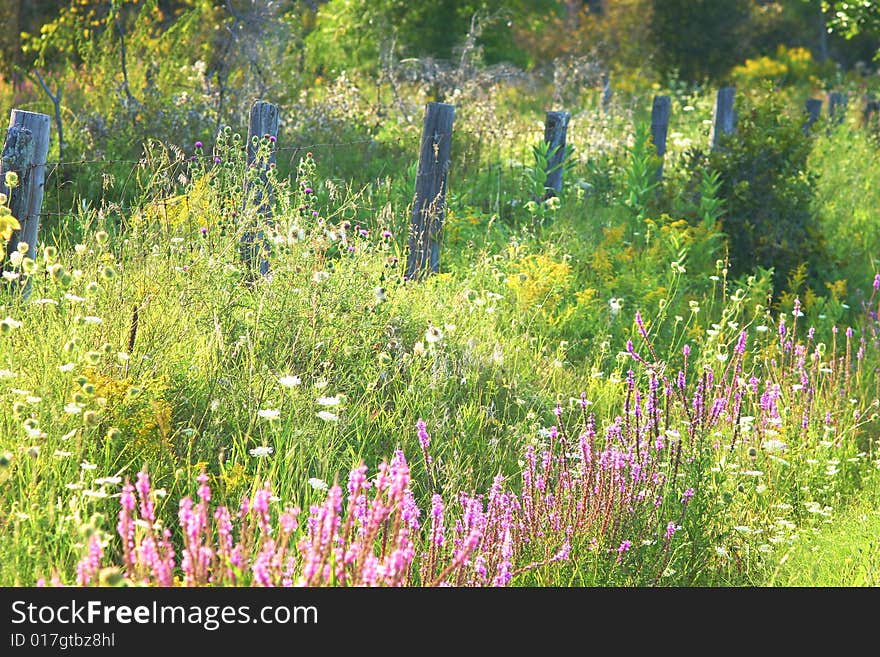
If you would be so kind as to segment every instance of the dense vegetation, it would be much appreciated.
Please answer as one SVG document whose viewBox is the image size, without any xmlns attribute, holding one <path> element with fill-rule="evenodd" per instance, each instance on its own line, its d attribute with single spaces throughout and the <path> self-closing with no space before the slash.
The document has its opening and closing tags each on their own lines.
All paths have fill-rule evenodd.
<svg viewBox="0 0 880 657">
<path fill-rule="evenodd" d="M 4 106 L 58 114 L 65 140 L 53 129 L 38 256 L 21 247 L 6 254 L 0 312 L 0 583 L 158 584 L 653 585 L 877 585 L 880 235 L 875 227 L 880 197 L 877 126 L 863 109 L 880 86 L 872 61 L 877 17 L 811 2 L 662 3 L 645 0 L 522 3 L 331 0 L 323 3 L 214 2 L 205 0 L 52 3 L 24 3 L 4 18 L 30 33 L 8 42 L 0 91 Z M 439 274 L 412 281 L 403 277 L 424 103 L 437 99 L 457 105 Z M 260 218 L 252 195 L 263 184 L 245 164 L 247 111 L 257 97 L 279 104 L 282 120 L 277 140 L 255 137 L 260 159 L 274 153 L 272 220 Z M 572 112 L 562 191 L 545 195 L 544 110 Z M 737 131 L 709 150 L 714 90 L 727 83 L 737 88 Z M 661 181 L 649 127 L 653 95 L 670 96 L 673 115 Z M 268 240 L 269 276 L 254 275 L 242 261 L 240 241 L 254 221 Z M 804 129 L 804 101 L 834 91 L 848 94 L 846 113 Z M 0 209 L 0 236 L 9 241 L 19 223 Z M 846 568 L 822 565 L 839 555 Z"/>
</svg>

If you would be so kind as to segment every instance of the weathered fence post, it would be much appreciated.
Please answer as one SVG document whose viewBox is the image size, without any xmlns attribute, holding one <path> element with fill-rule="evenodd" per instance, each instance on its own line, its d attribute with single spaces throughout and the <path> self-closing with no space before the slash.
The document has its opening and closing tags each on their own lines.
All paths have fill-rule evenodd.
<svg viewBox="0 0 880 657">
<path fill-rule="evenodd" d="M 734 110 L 735 88 L 731 87 L 726 87 L 718 90 L 714 109 L 712 130 L 710 140 L 712 150 L 717 150 L 719 146 L 722 134 L 731 134 L 735 131 L 736 115 Z"/>
<path fill-rule="evenodd" d="M 9 208 L 21 226 L 20 230 L 14 232 L 8 244 L 6 256 L 15 251 L 21 241 L 29 245 L 27 256 L 36 260 L 40 214 L 44 190 L 45 170 L 49 145 L 50 117 L 44 114 L 13 109 L 0 161 L 0 192 L 7 195 Z M 12 189 L 6 188 L 5 177 L 7 172 L 18 173 L 18 184 Z"/>
<path fill-rule="evenodd" d="M 454 106 L 450 104 L 432 102 L 427 104 L 424 120 L 409 237 L 409 252 L 405 275 L 407 279 L 419 278 L 424 273 L 437 273 L 439 269 L 439 239 L 445 214 L 445 200 L 447 188 L 447 177 L 450 161 Z"/>
<path fill-rule="evenodd" d="M 262 250 L 263 256 L 259 262 L 259 271 L 262 276 L 268 274 L 269 264 L 267 257 L 269 249 L 264 230 L 259 227 L 261 223 L 271 222 L 273 191 L 268 180 L 268 170 L 275 165 L 275 143 L 277 136 L 279 121 L 279 111 L 276 105 L 263 101 L 255 101 L 250 111 L 246 161 L 248 170 L 245 176 L 243 219 L 247 224 L 241 239 L 241 256 L 249 274 L 253 269 L 253 262 Z M 251 203 L 254 207 L 252 216 L 249 211 Z"/>
<path fill-rule="evenodd" d="M 880 111 L 880 102 L 871 94 L 867 94 L 865 98 L 865 104 L 862 115 L 862 126 L 866 128 L 871 127 L 872 120 Z"/>
<path fill-rule="evenodd" d="M 652 106 L 651 123 L 651 127 L 652 139 L 660 161 L 656 174 L 656 180 L 662 179 L 668 129 L 671 112 L 671 100 L 669 96 L 661 95 L 654 97 Z"/>
<path fill-rule="evenodd" d="M 829 116 L 833 123 L 839 124 L 843 122 L 847 106 L 848 100 L 846 93 L 837 92 L 833 92 L 828 95 L 829 101 Z"/>
<path fill-rule="evenodd" d="M 547 111 L 545 119 L 544 141 L 548 146 L 548 153 L 547 172 L 545 183 L 545 198 L 549 198 L 561 192 L 563 180 L 563 169 L 566 147 L 567 128 L 570 120 L 570 113 L 562 111 Z"/>
<path fill-rule="evenodd" d="M 602 111 L 608 113 L 613 92 L 611 84 L 610 73 L 606 71 L 602 75 L 602 83 L 601 106 Z"/>
<path fill-rule="evenodd" d="M 810 98 L 805 103 L 806 120 L 802 127 L 804 134 L 808 134 L 817 120 L 819 119 L 823 102 L 821 99 Z"/>
</svg>

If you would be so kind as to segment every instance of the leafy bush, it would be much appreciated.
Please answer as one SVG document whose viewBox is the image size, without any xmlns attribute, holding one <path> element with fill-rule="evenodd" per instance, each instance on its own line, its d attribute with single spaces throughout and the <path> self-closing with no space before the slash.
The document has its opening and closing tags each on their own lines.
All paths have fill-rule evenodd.
<svg viewBox="0 0 880 657">
<path fill-rule="evenodd" d="M 719 192 L 726 202 L 723 228 L 728 237 L 730 251 L 731 273 L 736 276 L 750 272 L 756 265 L 773 269 L 774 288 L 778 294 L 783 288 L 787 276 L 800 265 L 806 264 L 810 282 L 814 284 L 818 264 L 824 257 L 824 239 L 812 207 L 812 200 L 815 188 L 815 175 L 809 172 L 807 162 L 811 148 L 810 138 L 802 132 L 800 118 L 791 117 L 771 93 L 762 93 L 753 97 L 738 95 L 738 114 L 736 132 L 722 139 L 720 148 L 709 156 L 709 162 L 712 169 L 720 174 L 722 184 Z"/>
</svg>

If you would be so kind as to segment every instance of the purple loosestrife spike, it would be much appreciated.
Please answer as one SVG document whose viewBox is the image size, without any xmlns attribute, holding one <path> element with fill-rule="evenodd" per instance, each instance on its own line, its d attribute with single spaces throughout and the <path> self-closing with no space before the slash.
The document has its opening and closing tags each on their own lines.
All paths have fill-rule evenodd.
<svg viewBox="0 0 880 657">
<path fill-rule="evenodd" d="M 693 488 L 691 487 L 686 489 L 682 497 L 682 503 L 685 504 L 693 497 L 695 493 Z"/>
<path fill-rule="evenodd" d="M 268 539 L 256 559 L 252 568 L 255 583 L 264 587 L 272 586 L 271 567 L 275 549 L 275 545 L 273 539 Z"/>
<path fill-rule="evenodd" d="M 690 348 L 689 344 L 685 344 L 682 349 L 682 352 L 685 359 L 689 357 L 691 349 Z"/>
<path fill-rule="evenodd" d="M 552 562 L 565 561 L 569 559 L 570 555 L 571 548 L 570 544 L 568 540 L 566 540 L 551 560 Z"/>
<path fill-rule="evenodd" d="M 847 327 L 845 334 L 847 338 L 851 338 L 853 335 L 853 331 L 851 327 Z"/>
<path fill-rule="evenodd" d="M 512 562 L 513 554 L 513 541 L 510 529 L 507 527 L 502 530 L 502 534 L 500 552 L 501 559 L 498 565 L 496 576 L 493 581 L 493 586 L 505 586 L 511 581 L 513 574 L 513 566 Z"/>
<path fill-rule="evenodd" d="M 268 507 L 271 496 L 268 486 L 264 486 L 264 488 L 260 490 L 255 494 L 251 507 L 251 511 L 258 519 L 261 530 L 267 536 L 271 530 L 269 523 L 269 511 Z"/>
<path fill-rule="evenodd" d="M 431 467 L 433 460 L 429 453 L 430 444 L 431 442 L 429 433 L 427 432 L 426 423 L 422 418 L 417 421 L 418 440 L 425 460 L 426 466 Z"/>
<path fill-rule="evenodd" d="M 432 497 L 432 507 L 431 514 L 432 518 L 431 537 L 431 541 L 436 545 L 442 547 L 445 542 L 444 507 L 443 497 L 435 492 Z"/>
<path fill-rule="evenodd" d="M 279 516 L 279 525 L 283 534 L 292 534 L 298 527 L 298 523 L 297 519 L 300 513 L 300 507 L 288 507 L 285 512 L 281 513 Z"/>
<path fill-rule="evenodd" d="M 744 354 L 746 350 L 747 338 L 747 333 L 744 329 L 743 331 L 741 331 L 737 345 L 735 349 L 735 353 L 740 355 Z"/>
<path fill-rule="evenodd" d="M 637 310 L 635 314 L 635 320 L 640 333 L 643 337 L 647 337 L 647 333 L 644 324 L 640 311 Z"/>
<path fill-rule="evenodd" d="M 421 527 L 418 519 L 420 515 L 420 511 L 416 503 L 411 490 L 407 487 L 404 492 L 401 515 L 403 520 L 412 530 L 417 530 Z"/>
<path fill-rule="evenodd" d="M 672 521 L 669 521 L 666 528 L 665 535 L 666 540 L 672 539 L 677 530 L 681 529 L 681 526 L 677 525 Z"/>
<path fill-rule="evenodd" d="M 124 565 L 128 571 L 135 566 L 136 561 L 135 548 L 135 527 L 132 515 L 136 507 L 136 502 L 134 494 L 134 487 L 127 481 L 123 488 L 120 498 L 120 510 L 118 515 L 119 521 L 117 525 L 117 531 L 123 542 Z"/>
<path fill-rule="evenodd" d="M 81 560 L 77 566 L 77 584 L 80 586 L 87 586 L 98 573 L 101 567 L 101 562 L 103 558 L 103 551 L 96 531 L 90 536 L 87 555 Z"/>
<path fill-rule="evenodd" d="M 211 490 L 207 483 L 209 479 L 207 473 L 206 475 L 204 472 L 197 476 L 197 481 L 200 485 L 198 489 L 198 495 L 200 499 L 206 502 L 210 502 L 211 498 Z"/>
<path fill-rule="evenodd" d="M 140 513 L 143 519 L 151 524 L 155 522 L 154 508 L 150 496 L 150 480 L 149 476 L 146 472 L 140 471 L 137 476 L 137 480 L 135 487 L 140 497 Z"/>
<path fill-rule="evenodd" d="M 879 273 L 875 275 L 873 283 L 873 289 L 876 290 L 880 290 L 880 273 Z"/>
</svg>

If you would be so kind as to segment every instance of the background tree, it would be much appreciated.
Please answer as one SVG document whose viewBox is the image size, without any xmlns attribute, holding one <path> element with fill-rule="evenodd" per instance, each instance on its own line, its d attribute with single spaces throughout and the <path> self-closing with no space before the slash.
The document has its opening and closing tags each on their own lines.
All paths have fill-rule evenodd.
<svg viewBox="0 0 880 657">
<path fill-rule="evenodd" d="M 655 47 L 656 61 L 662 71 L 677 70 L 685 80 L 698 81 L 707 77 L 716 78 L 721 76 L 735 63 L 744 59 L 749 53 L 745 51 L 744 46 L 750 15 L 750 4 L 748 0 L 729 0 L 723 3 L 712 0 L 653 0 L 653 16 L 651 31 Z"/>
</svg>

